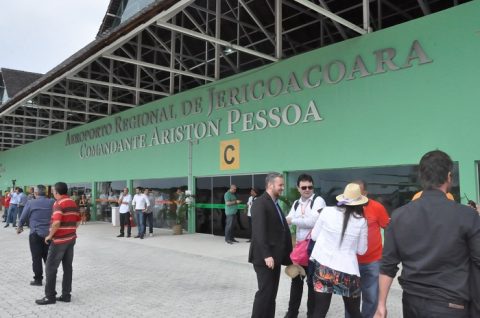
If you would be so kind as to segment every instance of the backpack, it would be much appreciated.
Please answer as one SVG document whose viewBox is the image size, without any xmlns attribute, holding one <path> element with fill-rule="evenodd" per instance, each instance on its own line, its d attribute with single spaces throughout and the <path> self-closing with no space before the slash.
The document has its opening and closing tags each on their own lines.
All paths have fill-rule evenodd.
<svg viewBox="0 0 480 318">
<path fill-rule="evenodd" d="M 319 195 L 315 194 L 310 204 L 310 209 L 312 209 L 316 198 L 320 196 Z M 300 203 L 299 204 L 299 200 L 296 200 L 294 203 L 294 208 L 295 212 L 298 207 Z"/>
</svg>

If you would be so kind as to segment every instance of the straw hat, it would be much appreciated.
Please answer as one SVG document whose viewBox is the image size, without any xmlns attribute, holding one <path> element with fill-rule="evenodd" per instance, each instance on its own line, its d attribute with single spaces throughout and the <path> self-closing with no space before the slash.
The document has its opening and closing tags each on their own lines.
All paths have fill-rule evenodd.
<svg viewBox="0 0 480 318">
<path fill-rule="evenodd" d="M 337 196 L 336 199 L 338 202 L 337 206 L 338 205 L 346 205 L 351 206 L 362 205 L 368 202 L 368 198 L 365 196 L 361 195 L 361 190 L 359 185 L 355 183 L 349 183 L 345 188 L 344 193 Z"/>
<path fill-rule="evenodd" d="M 299 275 L 304 276 L 306 276 L 306 273 L 303 267 L 299 265 L 295 264 L 291 264 L 293 265 L 290 265 L 285 268 L 285 272 L 289 277 L 293 279 Z"/>
</svg>

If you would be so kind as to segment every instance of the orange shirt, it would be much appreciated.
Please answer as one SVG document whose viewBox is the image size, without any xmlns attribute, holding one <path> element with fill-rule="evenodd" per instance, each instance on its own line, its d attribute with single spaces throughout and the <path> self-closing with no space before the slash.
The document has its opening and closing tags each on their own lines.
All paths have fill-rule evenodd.
<svg viewBox="0 0 480 318">
<path fill-rule="evenodd" d="M 368 264 L 380 260 L 382 256 L 382 248 L 383 250 L 380 228 L 384 228 L 388 225 L 389 221 L 389 216 L 386 210 L 382 204 L 374 200 L 369 198 L 368 204 L 364 206 L 364 215 L 367 220 L 368 224 L 368 247 L 367 252 L 363 255 L 359 255 L 357 256 L 359 264 Z"/>
</svg>

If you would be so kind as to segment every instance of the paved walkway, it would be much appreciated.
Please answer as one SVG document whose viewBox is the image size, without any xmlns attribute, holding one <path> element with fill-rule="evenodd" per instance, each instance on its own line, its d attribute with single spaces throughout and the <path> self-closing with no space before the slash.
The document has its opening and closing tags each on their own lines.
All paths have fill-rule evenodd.
<svg viewBox="0 0 480 318">
<path fill-rule="evenodd" d="M 116 238 L 119 229 L 105 223 L 93 222 L 78 228 L 79 237 L 75 249 L 72 302 L 45 306 L 35 305 L 34 300 L 43 297 L 44 288 L 28 285 L 32 278 L 31 259 L 28 244 L 28 229 L 18 236 L 13 228 L 0 228 L 0 263 L 2 267 L 2 283 L 0 287 L 0 317 L 90 317 L 159 317 L 163 318 L 178 317 L 216 317 L 221 318 L 232 317 L 245 318 L 250 317 L 252 304 L 256 287 L 256 277 L 251 265 L 247 261 L 249 244 L 244 241 L 233 245 L 224 244 L 223 237 L 201 234 L 173 236 L 170 230 L 155 229 L 154 237 L 148 237 L 143 240 L 131 238 Z M 282 317 L 287 310 L 290 279 L 282 273 L 277 300 L 277 317 Z M 395 284 L 390 294 L 389 318 L 401 317 L 401 290 Z M 340 297 L 334 296 L 328 317 L 343 317 L 343 305 Z M 57 282 L 57 291 L 61 291 L 62 270 L 60 267 Z M 306 317 L 304 301 L 299 318 Z"/>
</svg>

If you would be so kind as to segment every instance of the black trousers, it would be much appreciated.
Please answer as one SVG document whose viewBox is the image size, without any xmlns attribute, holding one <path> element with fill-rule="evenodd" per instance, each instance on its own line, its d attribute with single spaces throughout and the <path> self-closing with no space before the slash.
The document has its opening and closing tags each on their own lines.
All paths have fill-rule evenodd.
<svg viewBox="0 0 480 318">
<path fill-rule="evenodd" d="M 131 230 L 130 213 L 128 212 L 124 213 L 120 213 L 120 234 L 123 235 L 124 235 L 124 228 L 126 224 L 127 226 L 127 235 L 130 236 L 131 234 Z"/>
<path fill-rule="evenodd" d="M 68 243 L 55 245 L 52 241 L 50 245 L 46 265 L 46 275 L 45 296 L 48 298 L 53 298 L 56 294 L 56 277 L 58 268 L 61 262 L 63 270 L 62 291 L 62 295 L 68 296 L 71 292 L 73 270 L 72 265 L 73 261 L 75 240 Z"/>
<path fill-rule="evenodd" d="M 147 222 L 148 220 L 149 229 L 149 233 L 153 233 L 153 213 L 151 212 L 149 213 L 143 213 L 143 220 L 144 228 L 143 233 L 146 233 Z"/>
<path fill-rule="evenodd" d="M 291 286 L 289 304 L 287 315 L 288 318 L 296 318 L 298 315 L 302 297 L 304 281 L 307 277 L 301 277 L 300 275 L 292 279 Z M 311 279 L 307 279 L 308 292 L 307 305 L 307 317 L 312 317 L 314 311 L 315 299 L 315 293 L 313 287 L 313 283 Z M 303 267 L 307 274 L 308 272 L 308 267 Z"/>
<path fill-rule="evenodd" d="M 49 246 L 44 241 L 44 237 L 40 236 L 36 233 L 31 233 L 29 236 L 30 249 L 32 257 L 32 268 L 34 273 L 34 277 L 33 277 L 35 281 L 43 281 L 43 266 L 42 261 L 46 263 L 48 252 Z"/>
<path fill-rule="evenodd" d="M 315 292 L 315 309 L 313 317 L 318 318 L 325 318 L 329 309 L 332 297 L 332 293 L 327 293 Z M 360 297 L 352 298 L 354 297 L 342 297 L 343 299 L 345 308 L 351 318 L 362 318 L 360 310 Z"/>
<path fill-rule="evenodd" d="M 463 303 L 453 302 L 449 304 L 448 302 L 438 301 L 410 295 L 404 292 L 402 297 L 403 313 L 403 318 L 468 318 L 469 314 L 468 305 Z M 464 309 L 456 308 L 452 308 L 457 306 L 455 305 L 464 305 Z"/>
<path fill-rule="evenodd" d="M 254 304 L 253 302 L 252 318 L 274 318 L 275 316 L 276 298 L 279 284 L 281 265 L 276 265 L 273 270 L 268 268 L 264 265 L 260 266 L 258 265 L 254 265 L 254 269 L 257 275 L 258 290 L 255 295 Z"/>
</svg>

